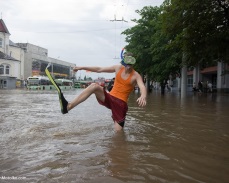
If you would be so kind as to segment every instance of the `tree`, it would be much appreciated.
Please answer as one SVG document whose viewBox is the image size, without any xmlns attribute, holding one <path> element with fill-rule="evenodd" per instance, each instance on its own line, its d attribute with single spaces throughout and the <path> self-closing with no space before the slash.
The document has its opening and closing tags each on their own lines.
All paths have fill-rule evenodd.
<svg viewBox="0 0 229 183">
<path fill-rule="evenodd" d="M 141 10 L 135 11 L 142 17 L 138 20 L 133 20 L 137 25 L 131 28 L 126 30 L 122 33 L 126 35 L 126 40 L 129 44 L 126 46 L 127 50 L 133 52 L 139 62 L 137 62 L 136 67 L 140 72 L 146 74 L 150 78 L 155 80 L 161 83 L 161 86 L 164 86 L 165 80 L 166 82 L 170 75 L 177 73 L 177 70 L 179 70 L 179 59 L 176 48 L 170 46 L 170 39 L 167 35 L 163 33 L 162 28 L 162 20 L 163 6 L 159 7 L 145 7 Z M 162 89 L 162 94 L 164 91 Z"/>
<path fill-rule="evenodd" d="M 122 34 L 126 34 L 127 50 L 133 52 L 138 61 L 135 67 L 139 72 L 162 83 L 171 75 L 180 74 L 181 69 L 185 64 L 189 67 L 195 67 L 198 63 L 206 67 L 221 61 L 229 63 L 229 4 L 228 0 L 206 0 L 208 1 L 190 0 L 186 1 L 180 0 L 165 0 L 163 4 L 159 7 L 145 7 L 141 10 L 135 10 L 142 17 L 138 20 L 133 20 L 136 24 L 135 26 L 126 30 Z"/>
<path fill-rule="evenodd" d="M 187 53 L 187 64 L 190 66 L 194 66 L 197 64 L 203 64 L 206 66 L 213 64 L 216 61 L 222 61 L 229 63 L 229 4 L 228 0 L 210 0 L 206 1 L 192 0 L 187 1 L 177 0 L 167 0 L 164 2 L 163 25 L 165 33 L 171 37 L 171 45 L 180 47 L 182 51 Z"/>
</svg>

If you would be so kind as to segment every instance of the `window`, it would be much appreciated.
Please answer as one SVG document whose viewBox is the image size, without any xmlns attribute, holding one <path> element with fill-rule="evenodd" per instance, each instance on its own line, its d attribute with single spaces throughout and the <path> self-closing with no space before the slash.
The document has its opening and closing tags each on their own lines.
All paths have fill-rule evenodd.
<svg viewBox="0 0 229 183">
<path fill-rule="evenodd" d="M 187 80 L 188 84 L 187 82 L 188 87 L 192 87 L 193 85 L 193 76 L 191 75 L 190 74 L 187 78 Z"/>
<path fill-rule="evenodd" d="M 3 80 L 3 88 L 7 88 L 7 81 L 5 80 Z"/>
<path fill-rule="evenodd" d="M 5 74 L 9 74 L 10 68 L 10 66 L 6 66 Z"/>
<path fill-rule="evenodd" d="M 3 40 L 4 39 L 0 38 L 0 48 L 4 46 L 2 46 L 3 44 Z"/>
<path fill-rule="evenodd" d="M 4 74 L 4 65 L 0 65 L 0 74 Z"/>
<path fill-rule="evenodd" d="M 4 88 L 3 87 L 3 80 L 0 80 L 0 89 Z"/>
<path fill-rule="evenodd" d="M 0 65 L 0 74 L 4 75 L 3 74 L 9 75 L 10 73 L 10 66 L 8 65 L 2 65 L 4 64 Z"/>
</svg>

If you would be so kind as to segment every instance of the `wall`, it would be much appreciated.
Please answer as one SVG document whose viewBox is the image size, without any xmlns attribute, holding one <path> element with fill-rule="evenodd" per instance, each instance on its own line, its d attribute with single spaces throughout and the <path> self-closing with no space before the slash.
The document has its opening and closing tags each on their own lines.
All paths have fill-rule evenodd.
<svg viewBox="0 0 229 183">
<path fill-rule="evenodd" d="M 10 70 L 9 75 L 4 74 L 0 76 L 5 76 L 16 77 L 16 78 L 20 77 L 20 62 L 18 61 L 8 60 L 0 59 L 0 66 L 1 64 L 5 65 L 9 65 L 10 66 Z"/>
<path fill-rule="evenodd" d="M 48 50 L 44 48 L 28 43 L 17 43 L 17 45 L 24 51 L 24 55 L 23 66 L 24 64 L 22 71 L 24 78 L 29 78 L 27 77 L 32 76 L 32 63 L 34 60 L 38 60 L 43 61 L 48 63 L 52 63 L 62 65 L 67 66 L 70 68 L 72 68 L 76 65 L 74 64 L 60 60 L 48 57 Z M 70 75 L 73 76 L 74 74 L 72 70 L 73 69 L 70 69 Z"/>
<path fill-rule="evenodd" d="M 19 79 L 23 80 L 27 78 L 24 78 L 24 73 L 23 75 L 24 71 L 24 50 L 19 47 L 11 46 L 9 48 L 10 56 L 20 61 L 20 68 L 17 69 L 19 69 L 19 73 L 18 78 Z"/>
</svg>

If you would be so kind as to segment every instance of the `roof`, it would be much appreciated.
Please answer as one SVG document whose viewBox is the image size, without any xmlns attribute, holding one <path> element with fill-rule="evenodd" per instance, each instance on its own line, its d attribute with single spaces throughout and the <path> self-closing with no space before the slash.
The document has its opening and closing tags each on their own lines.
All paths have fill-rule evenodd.
<svg viewBox="0 0 229 183">
<path fill-rule="evenodd" d="M 0 59 L 5 59 L 7 60 L 20 61 L 16 59 L 0 51 Z"/>
<path fill-rule="evenodd" d="M 3 20 L 1 18 L 0 20 L 0 32 L 2 32 L 10 34 Z"/>
<path fill-rule="evenodd" d="M 19 47 L 17 44 L 10 40 L 9 39 L 9 44 L 10 46 Z"/>
</svg>

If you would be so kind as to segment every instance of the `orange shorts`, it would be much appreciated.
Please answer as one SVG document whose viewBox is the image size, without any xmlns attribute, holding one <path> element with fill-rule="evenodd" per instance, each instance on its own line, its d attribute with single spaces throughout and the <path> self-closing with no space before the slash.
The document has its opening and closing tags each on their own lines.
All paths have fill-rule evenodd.
<svg viewBox="0 0 229 183">
<path fill-rule="evenodd" d="M 112 111 L 112 119 L 116 122 L 121 126 L 123 127 L 124 125 L 125 120 L 127 111 L 128 111 L 128 106 L 126 102 L 111 95 L 104 90 L 105 100 L 104 102 L 101 101 L 97 99 L 100 104 L 106 107 Z"/>
</svg>

